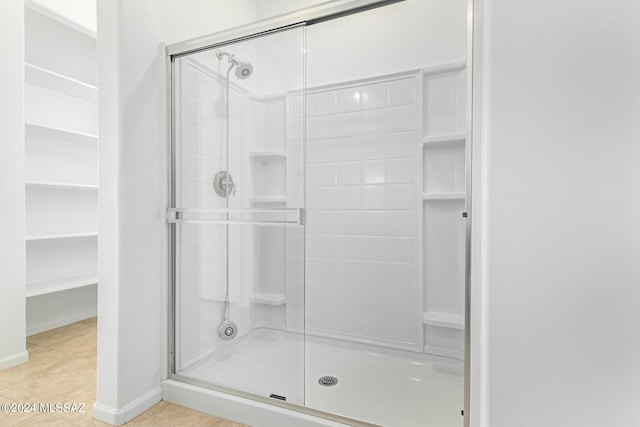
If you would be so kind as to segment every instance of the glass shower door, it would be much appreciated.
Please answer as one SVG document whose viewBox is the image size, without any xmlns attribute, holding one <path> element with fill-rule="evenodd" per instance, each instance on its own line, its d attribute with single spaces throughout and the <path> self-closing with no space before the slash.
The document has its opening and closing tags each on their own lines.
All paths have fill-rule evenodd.
<svg viewBox="0 0 640 427">
<path fill-rule="evenodd" d="M 304 120 L 304 26 L 173 58 L 173 84 L 172 205 L 169 211 L 172 245 L 173 352 L 172 376 L 239 394 L 243 393 L 300 404 L 304 404 Z"/>
</svg>

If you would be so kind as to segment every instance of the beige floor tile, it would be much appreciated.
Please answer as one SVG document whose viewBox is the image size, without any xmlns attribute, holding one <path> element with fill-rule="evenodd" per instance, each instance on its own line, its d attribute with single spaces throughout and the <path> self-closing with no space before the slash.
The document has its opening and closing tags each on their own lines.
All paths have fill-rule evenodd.
<svg viewBox="0 0 640 427">
<path fill-rule="evenodd" d="M 6 388 L 26 380 L 30 378 L 42 376 L 48 373 L 57 372 L 67 359 L 60 356 L 62 355 L 53 350 L 37 346 L 35 347 L 32 346 L 29 351 L 29 362 L 4 370 L 0 371 L 0 391 Z"/>
<path fill-rule="evenodd" d="M 35 335 L 28 338 L 28 343 L 52 349 L 71 354 L 80 353 L 90 351 L 95 351 L 97 347 L 96 331 L 86 326 L 81 327 L 77 327 L 68 331 L 63 328 L 59 328 L 50 333 L 46 332 L 42 334 Z"/>
<path fill-rule="evenodd" d="M 37 416 L 37 412 L 8 412 L 0 411 L 0 426 L 7 427 L 19 425 L 29 419 L 33 418 Z M 4 396 L 0 395 L 0 404 L 5 403 L 22 403 Z"/>
<path fill-rule="evenodd" d="M 177 405 L 166 402 L 160 402 L 148 411 L 150 413 L 141 415 L 125 425 L 150 427 L 154 426 L 169 427 L 189 426 L 200 427 L 212 426 L 217 427 L 244 427 L 242 424 L 234 423 L 230 421 L 217 417 L 196 411 Z"/>
<path fill-rule="evenodd" d="M 25 426 L 62 426 L 105 427 L 109 425 L 93 419 L 93 407 L 96 397 L 96 317 L 28 337 L 27 346 L 29 353 L 29 362 L 0 372 L 0 402 L 71 403 L 85 403 L 84 413 L 26 413 L 0 414 L 0 427 Z M 125 425 L 135 426 L 175 426 L 247 427 L 240 424 L 163 401 L 158 403 L 147 411 Z"/>
<path fill-rule="evenodd" d="M 145 419 L 148 419 L 157 415 L 164 411 L 169 406 L 173 404 L 165 401 L 161 401 L 149 409 L 138 416 L 133 420 L 138 422 Z"/>
<path fill-rule="evenodd" d="M 1 389 L 2 395 L 11 397 L 19 401 L 26 402 L 63 402 L 65 396 L 74 393 L 78 390 L 93 385 L 95 388 L 95 374 L 91 373 L 96 369 L 90 362 L 84 359 L 70 358 L 72 359 L 59 359 L 60 365 L 50 371 L 39 372 L 38 375 L 30 375 L 23 381 Z"/>
</svg>

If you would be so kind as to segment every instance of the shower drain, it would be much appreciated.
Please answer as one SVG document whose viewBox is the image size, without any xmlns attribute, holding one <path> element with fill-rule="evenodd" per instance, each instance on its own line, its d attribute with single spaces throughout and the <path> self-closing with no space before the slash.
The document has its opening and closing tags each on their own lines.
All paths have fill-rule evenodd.
<svg viewBox="0 0 640 427">
<path fill-rule="evenodd" d="M 336 377 L 330 376 L 324 376 L 320 378 L 319 377 L 318 383 L 323 386 L 327 386 L 327 387 L 336 385 L 338 383 L 338 379 Z"/>
</svg>

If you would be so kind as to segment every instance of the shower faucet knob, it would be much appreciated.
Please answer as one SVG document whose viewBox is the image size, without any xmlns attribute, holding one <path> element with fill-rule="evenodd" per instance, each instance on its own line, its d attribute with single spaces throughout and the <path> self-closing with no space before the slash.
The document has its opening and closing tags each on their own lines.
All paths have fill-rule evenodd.
<svg viewBox="0 0 640 427">
<path fill-rule="evenodd" d="M 235 195 L 236 191 L 236 186 L 231 175 L 226 171 L 220 171 L 215 175 L 213 183 L 214 189 L 217 195 L 221 197 L 225 197 L 229 194 Z"/>
</svg>

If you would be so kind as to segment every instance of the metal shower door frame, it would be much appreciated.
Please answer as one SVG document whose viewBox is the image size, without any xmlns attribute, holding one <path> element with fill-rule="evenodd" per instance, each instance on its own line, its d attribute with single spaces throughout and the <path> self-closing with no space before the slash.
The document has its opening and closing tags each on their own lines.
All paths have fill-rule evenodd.
<svg viewBox="0 0 640 427">
<path fill-rule="evenodd" d="M 332 1 L 325 2 L 317 6 L 201 37 L 166 46 L 167 98 L 167 115 L 170 177 L 169 181 L 168 212 L 176 209 L 175 174 L 175 164 L 174 91 L 175 59 L 190 54 L 223 46 L 242 41 L 254 39 L 298 27 L 331 20 L 400 2 L 406 0 L 350 0 L 337 5 L 331 5 Z M 472 214 L 472 174 L 474 138 L 477 128 L 474 124 L 473 112 L 478 110 L 474 103 L 474 96 L 477 92 L 471 84 L 478 81 L 474 78 L 474 37 L 476 29 L 474 25 L 476 10 L 481 4 L 481 0 L 467 0 L 468 17 L 467 24 L 467 85 L 468 89 L 466 129 L 467 139 L 465 157 L 466 178 L 465 211 L 466 224 L 465 235 L 465 301 L 464 362 L 464 405 L 463 418 L 465 427 L 470 427 L 471 399 L 471 300 L 472 284 L 471 280 Z M 176 216 L 172 221 L 169 215 L 168 262 L 169 291 L 168 300 L 168 368 L 169 378 L 198 386 L 215 389 L 222 392 L 354 426 L 373 426 L 371 424 L 299 405 L 280 401 L 225 387 L 217 386 L 180 375 L 175 373 L 175 296 Z"/>
</svg>

